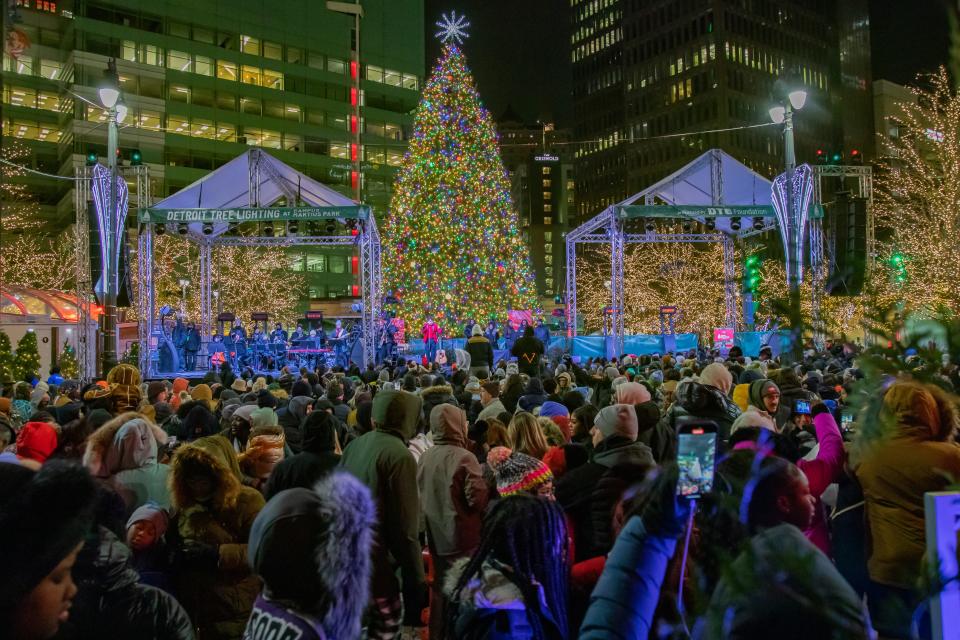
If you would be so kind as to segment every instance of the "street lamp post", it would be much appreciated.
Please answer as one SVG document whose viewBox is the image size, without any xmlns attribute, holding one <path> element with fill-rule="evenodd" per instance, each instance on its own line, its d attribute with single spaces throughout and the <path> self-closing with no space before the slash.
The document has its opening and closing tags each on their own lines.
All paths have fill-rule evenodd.
<svg viewBox="0 0 960 640">
<path fill-rule="evenodd" d="M 794 177 L 796 165 L 793 114 L 804 107 L 808 94 L 803 88 L 789 89 L 782 80 L 778 80 L 774 87 L 774 94 L 778 102 L 769 111 L 771 119 L 775 124 L 782 124 L 782 132 L 784 143 L 784 160 L 786 177 L 786 215 L 781 223 L 786 223 L 786 229 L 781 232 L 785 239 L 786 267 L 789 294 L 788 303 L 788 312 L 792 336 L 790 354 L 793 361 L 797 363 L 802 357 L 802 326 L 803 322 L 800 301 L 800 283 L 803 264 L 791 258 L 796 257 L 803 258 L 796 249 L 803 244 L 803 214 L 796 200 Z"/>
<path fill-rule="evenodd" d="M 100 101 L 109 114 L 108 120 L 107 165 L 110 171 L 110 177 L 108 205 L 104 218 L 105 228 L 101 234 L 101 240 L 105 245 L 105 253 L 106 259 L 103 265 L 104 312 L 103 331 L 103 348 L 101 354 L 101 373 L 105 376 L 117 363 L 117 309 L 119 254 L 117 244 L 122 238 L 122 232 L 118 234 L 114 232 L 117 228 L 117 170 L 118 124 L 126 115 L 127 109 L 120 99 L 119 80 L 115 60 L 111 58 L 104 73 L 104 79 L 98 91 Z"/>
</svg>

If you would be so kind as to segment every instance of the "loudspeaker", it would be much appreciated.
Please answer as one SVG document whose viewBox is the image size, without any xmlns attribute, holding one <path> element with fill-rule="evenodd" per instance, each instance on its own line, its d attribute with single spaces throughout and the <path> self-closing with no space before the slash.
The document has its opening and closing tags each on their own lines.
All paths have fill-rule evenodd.
<svg viewBox="0 0 960 640">
<path fill-rule="evenodd" d="M 859 295 L 863 290 L 867 257 L 866 234 L 867 200 L 859 197 L 850 197 L 849 192 L 840 192 L 830 207 L 828 217 L 829 227 L 833 232 L 833 257 L 826 286 L 829 295 L 837 296 Z"/>
<path fill-rule="evenodd" d="M 103 294 L 101 246 L 99 232 L 99 221 L 93 201 L 89 200 L 87 203 L 88 225 L 88 256 L 90 265 L 91 281 L 96 299 L 99 305 L 103 305 Z"/>
</svg>

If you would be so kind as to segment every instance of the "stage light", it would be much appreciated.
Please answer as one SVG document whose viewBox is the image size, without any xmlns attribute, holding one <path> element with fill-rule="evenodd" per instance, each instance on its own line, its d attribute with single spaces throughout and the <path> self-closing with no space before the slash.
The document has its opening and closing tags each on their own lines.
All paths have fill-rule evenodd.
<svg viewBox="0 0 960 640">
<path fill-rule="evenodd" d="M 758 217 L 753 217 L 752 225 L 754 230 L 761 230 L 764 226 L 764 222 L 762 217 L 756 216 Z"/>
<path fill-rule="evenodd" d="M 270 237 L 274 237 L 274 229 L 272 221 L 268 221 L 263 223 L 262 231 L 262 235 Z"/>
<path fill-rule="evenodd" d="M 741 219 L 738 215 L 730 218 L 730 226 L 733 231 L 739 231 L 741 228 Z"/>
<path fill-rule="evenodd" d="M 653 218 L 648 218 L 645 222 L 645 231 L 648 233 L 654 233 L 656 228 Z"/>
<path fill-rule="evenodd" d="M 690 220 L 685 218 L 682 222 L 682 228 L 684 233 L 691 233 L 692 229 L 692 224 Z"/>
<path fill-rule="evenodd" d="M 154 230 L 156 235 L 162 235 L 166 232 L 165 225 L 159 224 L 161 225 L 156 225 L 154 226 Z"/>
<path fill-rule="evenodd" d="M 294 236 L 298 234 L 299 228 L 297 220 L 291 220 L 287 222 L 287 236 Z"/>
<path fill-rule="evenodd" d="M 188 226 L 187 224 L 180 225 L 179 224 L 175 226 L 179 235 L 183 236 L 187 235 L 188 231 L 189 231 Z"/>
<path fill-rule="evenodd" d="M 705 223 L 706 229 L 709 231 L 714 231 L 716 227 L 716 222 L 714 218 L 706 218 Z"/>
<path fill-rule="evenodd" d="M 327 222 L 325 229 L 327 234 L 331 234 L 336 230 L 336 226 L 334 221 L 330 220 L 332 221 Z"/>
<path fill-rule="evenodd" d="M 207 222 L 202 225 L 202 231 L 203 235 L 211 235 L 214 229 L 212 223 Z"/>
</svg>

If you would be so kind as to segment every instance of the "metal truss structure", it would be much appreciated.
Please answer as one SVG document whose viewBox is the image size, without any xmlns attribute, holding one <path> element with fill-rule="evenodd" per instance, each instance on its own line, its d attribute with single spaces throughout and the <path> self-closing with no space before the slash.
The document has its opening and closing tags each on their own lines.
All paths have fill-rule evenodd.
<svg viewBox="0 0 960 640">
<path fill-rule="evenodd" d="M 282 247 L 307 246 L 356 246 L 360 257 L 362 301 L 361 319 L 363 356 L 365 361 L 372 361 L 376 355 L 375 335 L 382 302 L 380 235 L 373 215 L 358 221 L 357 236 L 288 236 L 284 237 L 264 236 L 206 236 L 189 231 L 184 237 L 198 246 L 200 269 L 201 318 L 200 325 L 202 335 L 209 336 L 215 320 L 213 301 L 213 247 L 219 246 Z M 138 302 L 139 317 L 143 319 L 140 324 L 140 369 L 147 375 L 152 372 L 149 351 L 149 339 L 153 319 L 156 313 L 153 279 L 153 257 L 154 223 L 143 224 L 139 237 L 139 270 L 143 275 Z"/>
<path fill-rule="evenodd" d="M 740 230 L 725 222 L 726 230 L 721 230 L 719 215 L 715 230 L 703 233 L 627 233 L 620 210 L 641 201 L 645 206 L 658 204 L 657 199 L 663 199 L 666 184 L 685 182 L 684 171 L 701 171 L 702 180 L 697 187 L 700 202 L 686 203 L 673 192 L 668 192 L 671 205 L 689 204 L 714 206 L 735 205 L 725 201 L 724 180 L 731 181 L 724 174 L 724 166 L 730 166 L 731 157 L 714 148 L 673 175 L 617 204 L 609 207 L 567 234 L 566 239 L 566 319 L 570 338 L 577 335 L 578 306 L 576 274 L 578 244 L 607 244 L 611 246 L 609 314 L 613 348 L 616 353 L 622 352 L 624 329 L 624 252 L 626 243 L 641 243 L 686 242 L 693 243 L 718 242 L 723 244 L 725 323 L 732 327 L 736 325 L 737 311 L 737 291 L 735 253 L 735 243 L 780 228 L 776 218 L 765 218 L 759 228 L 748 226 Z M 825 270 L 824 237 L 821 216 L 810 216 L 806 228 L 810 254 L 810 270 L 813 280 L 813 316 L 817 327 Z M 836 167 L 812 166 L 815 181 L 812 203 L 819 206 L 822 202 L 821 177 L 833 175 L 857 177 L 860 181 L 860 192 L 863 197 L 872 198 L 872 183 L 869 167 Z M 872 247 L 873 237 L 872 218 L 868 218 L 868 247 Z M 759 186 L 769 189 L 769 181 L 764 180 L 766 185 L 753 185 L 754 194 Z M 796 241 L 803 242 L 804 235 L 801 229 Z M 703 219 L 691 218 L 691 222 L 704 223 Z"/>
<path fill-rule="evenodd" d="M 93 294 L 94 284 L 89 255 L 90 229 L 89 211 L 92 204 L 92 166 L 75 167 L 74 199 L 75 217 L 75 247 L 77 310 L 77 337 L 76 352 L 79 379 L 86 381 L 93 379 L 97 374 L 97 350 L 96 337 L 100 332 L 89 330 L 93 321 L 91 310 L 95 301 Z M 134 183 L 132 209 L 149 206 L 151 199 L 148 167 L 144 165 L 134 166 L 118 166 L 117 171 L 125 179 Z M 148 328 L 141 323 L 139 329 L 141 341 Z M 138 309 L 143 291 L 137 290 Z M 139 357 L 143 357 L 142 343 Z"/>
</svg>

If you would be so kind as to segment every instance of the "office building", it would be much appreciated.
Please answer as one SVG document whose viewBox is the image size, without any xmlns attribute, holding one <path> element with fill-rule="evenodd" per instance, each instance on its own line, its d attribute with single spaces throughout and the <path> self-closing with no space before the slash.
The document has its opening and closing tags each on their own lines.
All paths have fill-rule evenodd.
<svg viewBox="0 0 960 640">
<path fill-rule="evenodd" d="M 249 146 L 257 146 L 313 178 L 353 196 L 351 181 L 351 62 L 353 18 L 327 9 L 324 0 L 290 0 L 278 3 L 255 0 L 16 0 L 15 40 L 24 45 L 3 55 L 3 135 L 21 140 L 30 150 L 30 165 L 47 172 L 70 176 L 91 151 L 102 159 L 106 152 L 107 113 L 99 106 L 96 89 L 109 59 L 115 57 L 128 114 L 120 131 L 121 162 L 131 162 L 137 153 L 150 172 L 154 200 L 167 196 L 242 153 Z M 386 213 L 394 175 L 404 153 L 424 73 L 423 0 L 364 0 L 360 34 L 362 198 L 379 215 Z M 312 250 L 291 253 L 291 267 L 308 273 L 308 299 L 318 300 L 352 295 L 359 280 L 352 270 L 351 251 Z M 31 178 L 46 222 L 54 228 L 72 222 L 74 214 L 70 184 Z"/>
<path fill-rule="evenodd" d="M 709 148 L 721 147 L 764 176 L 772 177 L 783 170 L 782 130 L 775 126 L 749 127 L 768 124 L 775 80 L 788 77 L 808 90 L 807 106 L 795 116 L 797 162 L 816 162 L 816 151 L 872 153 L 872 94 L 869 51 L 869 22 L 865 0 L 800 0 L 786 4 L 768 0 L 571 0 L 573 25 L 571 37 L 574 95 L 574 138 L 587 142 L 576 151 L 579 216 L 594 214 L 671 173 Z"/>
<path fill-rule="evenodd" d="M 535 275 L 538 296 L 551 299 L 562 292 L 565 284 L 565 234 L 577 223 L 572 217 L 575 211 L 575 185 L 570 144 L 571 131 L 557 128 L 550 122 L 542 121 L 533 125 L 525 124 L 517 114 L 509 109 L 501 116 L 498 127 L 504 164 L 510 175 L 512 200 L 517 211 L 522 232 L 530 251 L 531 266 Z"/>
</svg>

